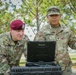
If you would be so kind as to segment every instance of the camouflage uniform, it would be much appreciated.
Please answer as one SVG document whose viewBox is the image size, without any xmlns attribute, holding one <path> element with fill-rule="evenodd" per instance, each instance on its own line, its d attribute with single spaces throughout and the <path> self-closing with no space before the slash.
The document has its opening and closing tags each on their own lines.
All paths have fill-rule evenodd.
<svg viewBox="0 0 76 75">
<path fill-rule="evenodd" d="M 55 62 L 59 63 L 61 66 L 63 71 L 63 75 L 71 75 L 71 68 L 72 64 L 68 51 L 68 44 L 72 49 L 76 49 L 76 37 L 75 37 L 73 32 L 68 28 L 64 25 L 60 25 L 59 27 L 55 28 L 51 27 L 51 25 L 47 24 L 49 25 L 44 26 L 36 35 L 34 39 L 36 41 L 40 41 L 38 40 L 43 41 L 56 41 L 56 47 L 55 58 Z"/>
<path fill-rule="evenodd" d="M 0 73 L 4 73 L 3 75 L 9 75 L 10 69 L 12 66 L 19 66 L 19 63 L 22 53 L 24 53 L 26 57 L 26 46 L 27 42 L 29 39 L 25 36 L 22 40 L 18 41 L 15 43 L 11 38 L 10 32 L 6 33 L 4 33 L 0 35 Z M 3 74 L 0 74 L 1 75 Z"/>
</svg>

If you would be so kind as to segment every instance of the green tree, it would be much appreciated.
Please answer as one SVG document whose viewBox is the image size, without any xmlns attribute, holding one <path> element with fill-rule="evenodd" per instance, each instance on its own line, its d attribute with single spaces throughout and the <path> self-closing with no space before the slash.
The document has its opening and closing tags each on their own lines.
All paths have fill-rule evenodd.
<svg viewBox="0 0 76 75">
<path fill-rule="evenodd" d="M 11 0 L 9 1 L 11 2 L 3 4 L 3 2 L 0 2 L 0 6 L 6 5 L 5 6 L 5 8 L 1 9 L 0 12 L 0 22 L 1 20 L 0 24 L 2 27 L 0 29 L 1 30 L 0 33 L 4 32 L 9 30 L 9 26 L 8 26 L 10 22 L 14 19 L 19 19 L 19 18 L 24 20 L 25 23 L 31 26 L 36 26 L 37 28 L 37 32 L 42 24 L 45 25 L 46 21 L 47 21 L 46 17 L 46 13 L 48 12 L 46 12 L 48 7 L 54 5 L 56 5 L 60 7 L 62 15 L 61 23 L 63 23 L 69 27 L 76 33 L 76 31 L 75 27 L 76 29 L 75 25 L 76 21 L 75 23 L 76 13 L 76 2 L 75 2 L 76 0 L 22 0 L 22 3 L 21 8 L 17 9 L 16 10 L 16 5 L 14 5 L 11 1 Z M 10 5 L 11 3 L 14 12 L 13 13 L 9 12 L 7 12 Z M 2 28 L 3 26 L 3 30 Z"/>
</svg>

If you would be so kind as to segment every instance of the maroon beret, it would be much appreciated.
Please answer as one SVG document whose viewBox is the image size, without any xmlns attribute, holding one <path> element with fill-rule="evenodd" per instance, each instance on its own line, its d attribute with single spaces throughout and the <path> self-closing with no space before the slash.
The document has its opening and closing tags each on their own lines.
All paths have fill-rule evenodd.
<svg viewBox="0 0 76 75">
<path fill-rule="evenodd" d="M 15 20 L 11 22 L 10 27 L 11 29 L 16 30 L 23 30 L 25 28 L 25 24 L 20 20 Z"/>
</svg>

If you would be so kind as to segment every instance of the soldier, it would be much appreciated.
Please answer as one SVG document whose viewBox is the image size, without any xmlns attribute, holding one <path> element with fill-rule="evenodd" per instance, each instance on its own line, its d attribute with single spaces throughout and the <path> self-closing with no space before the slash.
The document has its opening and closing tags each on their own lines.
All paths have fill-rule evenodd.
<svg viewBox="0 0 76 75">
<path fill-rule="evenodd" d="M 49 22 L 43 27 L 42 27 L 40 31 L 39 30 L 34 39 L 36 41 L 42 40 L 40 41 L 56 41 L 56 47 L 55 58 L 55 62 L 57 62 L 62 67 L 63 75 L 71 75 L 72 71 L 71 70 L 72 63 L 68 52 L 68 46 L 72 48 L 72 49 L 76 49 L 76 38 L 74 34 L 70 29 L 71 28 L 66 28 L 68 27 L 64 25 L 59 22 L 61 17 L 61 15 L 60 10 L 58 6 L 50 6 L 52 7 L 48 8 L 47 13 L 47 18 Z"/>
<path fill-rule="evenodd" d="M 11 22 L 10 27 L 10 32 L 5 33 L 1 34 L 0 35 L 0 75 L 9 75 L 10 69 L 12 66 L 19 66 L 19 62 L 22 54 L 23 52 L 26 57 L 26 51 L 27 45 L 26 45 L 28 40 L 29 40 L 27 36 L 24 36 L 24 32 L 25 24 L 20 20 L 15 20 Z"/>
</svg>

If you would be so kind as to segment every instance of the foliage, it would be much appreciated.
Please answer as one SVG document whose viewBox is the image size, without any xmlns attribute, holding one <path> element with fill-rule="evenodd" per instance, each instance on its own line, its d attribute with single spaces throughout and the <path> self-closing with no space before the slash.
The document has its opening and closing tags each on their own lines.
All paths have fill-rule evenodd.
<svg viewBox="0 0 76 75">
<path fill-rule="evenodd" d="M 0 18 L 0 22 L 1 20 L 0 24 L 1 28 L 0 33 L 9 31 L 9 26 L 12 19 L 12 17 L 13 15 L 9 13 L 5 13 L 2 15 L 1 13 Z"/>
<path fill-rule="evenodd" d="M 76 0 L 21 0 L 22 2 L 22 4 L 18 10 L 16 7 L 17 6 L 10 1 L 12 0 L 9 0 L 9 3 L 5 2 L 5 4 L 3 4 L 4 3 L 0 1 L 0 7 L 3 7 L 1 6 L 5 5 L 5 8 L 1 9 L 0 10 L 0 25 L 1 25 L 0 29 L 0 33 L 2 33 L 8 31 L 9 31 L 9 26 L 10 22 L 14 19 L 21 19 L 27 24 L 30 26 L 36 26 L 38 31 L 39 29 L 42 24 L 45 25 L 46 21 L 47 21 L 46 16 L 47 12 L 47 8 L 53 5 L 56 5 L 60 7 L 62 15 L 61 22 L 62 23 L 63 23 L 69 27 L 76 33 L 76 29 L 74 28 L 76 28 L 75 24 L 76 22 L 75 17 L 76 19 Z M 11 12 L 13 11 L 9 12 L 8 11 L 9 7 L 12 7 L 14 12 L 12 14 Z"/>
</svg>

